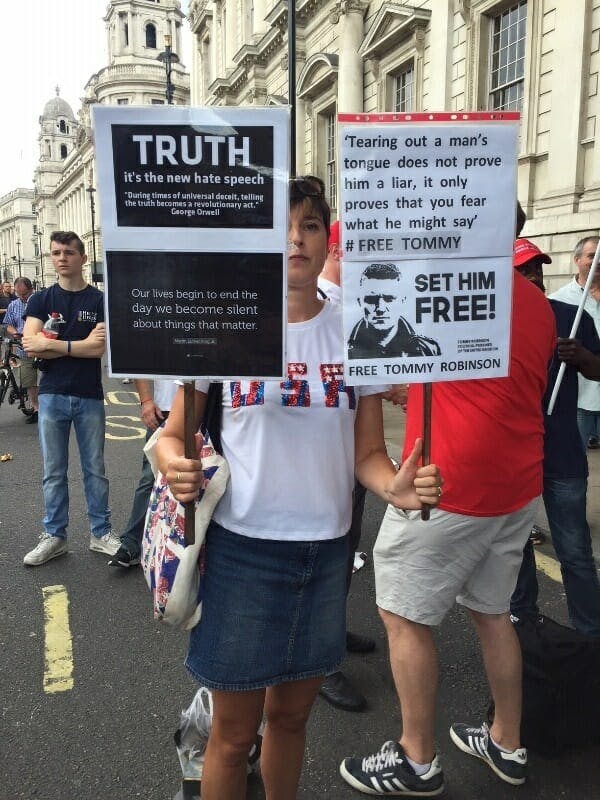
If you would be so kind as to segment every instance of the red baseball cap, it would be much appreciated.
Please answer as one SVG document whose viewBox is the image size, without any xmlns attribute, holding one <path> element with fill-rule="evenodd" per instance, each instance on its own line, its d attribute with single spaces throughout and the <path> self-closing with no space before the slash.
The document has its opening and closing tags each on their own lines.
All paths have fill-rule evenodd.
<svg viewBox="0 0 600 800">
<path fill-rule="evenodd" d="M 521 266 L 530 260 L 536 258 L 540 259 L 543 263 L 552 263 L 552 259 L 548 255 L 544 253 L 532 242 L 523 238 L 515 240 L 513 250 L 513 266 L 516 268 Z"/>
<path fill-rule="evenodd" d="M 334 221 L 330 227 L 330 232 L 328 242 L 328 248 L 334 245 L 340 245 L 340 221 Z"/>
</svg>

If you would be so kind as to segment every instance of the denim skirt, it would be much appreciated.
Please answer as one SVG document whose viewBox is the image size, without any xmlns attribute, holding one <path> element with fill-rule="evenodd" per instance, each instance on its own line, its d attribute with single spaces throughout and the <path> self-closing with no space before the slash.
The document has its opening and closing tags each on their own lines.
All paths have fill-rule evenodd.
<svg viewBox="0 0 600 800">
<path fill-rule="evenodd" d="M 346 567 L 348 554 L 347 537 L 315 542 L 279 541 L 252 538 L 236 534 L 212 522 L 208 530 L 206 540 L 202 617 L 191 633 L 185 666 L 202 685 L 222 691 L 244 691 L 324 675 L 338 668 L 345 654 Z"/>
</svg>

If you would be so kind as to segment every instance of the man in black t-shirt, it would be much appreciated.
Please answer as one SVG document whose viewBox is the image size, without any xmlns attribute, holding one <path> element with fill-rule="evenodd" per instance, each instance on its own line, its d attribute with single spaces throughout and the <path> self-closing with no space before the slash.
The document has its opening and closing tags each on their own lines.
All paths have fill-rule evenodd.
<svg viewBox="0 0 600 800">
<path fill-rule="evenodd" d="M 111 532 L 108 499 L 108 481 L 105 475 L 104 458 L 105 418 L 101 373 L 101 358 L 105 349 L 105 333 L 103 299 L 102 293 L 88 284 L 82 276 L 86 257 L 83 244 L 75 232 L 59 232 L 51 234 L 50 255 L 58 277 L 57 283 L 33 295 L 28 301 L 23 334 L 23 346 L 28 355 L 42 359 L 42 376 L 39 388 L 39 435 L 43 461 L 44 529 L 37 546 L 25 555 L 24 563 L 29 566 L 40 565 L 67 552 L 68 498 L 68 453 L 71 424 L 75 430 L 83 474 L 84 489 L 91 534 L 89 548 L 94 551 L 113 555 L 119 547 L 119 539 Z M 57 330 L 48 338 L 43 326 L 53 316 Z"/>
</svg>

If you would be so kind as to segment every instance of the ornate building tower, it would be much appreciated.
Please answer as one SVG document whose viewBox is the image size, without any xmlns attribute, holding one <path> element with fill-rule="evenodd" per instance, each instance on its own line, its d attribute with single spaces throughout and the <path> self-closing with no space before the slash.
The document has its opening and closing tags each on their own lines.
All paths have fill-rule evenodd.
<svg viewBox="0 0 600 800">
<path fill-rule="evenodd" d="M 104 19 L 107 33 L 108 65 L 90 78 L 85 88 L 84 113 L 89 105 L 96 102 L 122 104 L 160 104 L 165 102 L 165 69 L 158 57 L 165 48 L 165 36 L 170 36 L 171 47 L 174 54 L 181 54 L 181 30 L 184 17 L 178 0 L 111 0 Z M 189 75 L 180 63 L 174 63 L 171 78 L 174 89 L 174 104 L 185 104 L 189 102 Z"/>
<path fill-rule="evenodd" d="M 183 15 L 180 0 L 110 0 L 104 20 L 107 34 L 108 64 L 90 77 L 86 84 L 77 122 L 69 105 L 58 95 L 47 103 L 40 119 L 40 161 L 34 175 L 35 197 L 34 203 L 40 237 L 42 282 L 47 285 L 56 279 L 48 256 L 49 234 L 55 229 L 74 230 L 80 235 L 86 246 L 89 268 L 85 278 L 101 280 L 94 272 L 101 273 L 101 264 L 93 256 L 101 254 L 99 207 L 95 200 L 94 147 L 90 108 L 96 103 L 121 104 L 162 104 L 166 102 L 166 71 L 160 57 L 166 46 L 165 36 L 170 36 L 171 50 L 178 57 L 181 52 L 181 35 Z M 178 58 L 173 58 L 171 77 L 174 104 L 189 103 L 189 76 Z"/>
<path fill-rule="evenodd" d="M 56 95 L 47 102 L 39 119 L 40 130 L 38 135 L 39 151 L 39 163 L 34 173 L 34 208 L 37 215 L 36 230 L 39 234 L 38 247 L 42 254 L 48 248 L 49 234 L 58 227 L 58 215 L 55 195 L 56 189 L 62 178 L 66 162 L 74 154 L 78 132 L 80 127 L 70 105 L 60 95 L 60 88 L 56 86 Z M 40 272 L 44 272 L 43 254 L 40 260 Z M 42 273 L 38 278 L 43 282 L 45 277 Z"/>
</svg>

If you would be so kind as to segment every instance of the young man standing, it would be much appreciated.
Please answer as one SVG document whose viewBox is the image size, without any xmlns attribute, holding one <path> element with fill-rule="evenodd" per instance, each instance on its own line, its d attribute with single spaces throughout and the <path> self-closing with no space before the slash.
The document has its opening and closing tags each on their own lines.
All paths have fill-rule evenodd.
<svg viewBox="0 0 600 800">
<path fill-rule="evenodd" d="M 68 498 L 67 466 L 70 429 L 74 425 L 81 462 L 86 502 L 91 531 L 90 550 L 113 555 L 121 544 L 111 531 L 108 501 L 108 481 L 105 475 L 104 458 L 105 419 L 101 378 L 101 358 L 105 349 L 105 331 L 102 293 L 85 282 L 82 266 L 86 263 L 84 245 L 76 233 L 59 231 L 52 234 L 50 255 L 59 280 L 54 285 L 35 294 L 29 299 L 23 336 L 23 345 L 28 355 L 42 359 L 42 376 L 39 389 L 39 434 L 43 461 L 44 531 L 37 546 L 24 556 L 24 564 L 31 566 L 40 565 L 67 552 Z M 44 323 L 51 317 L 58 319 L 58 337 L 49 339 L 43 332 Z"/>
</svg>

